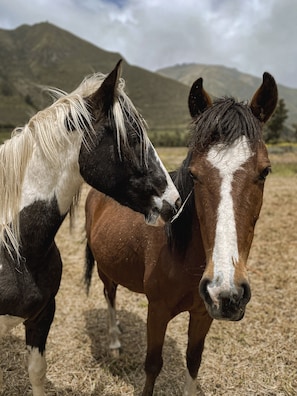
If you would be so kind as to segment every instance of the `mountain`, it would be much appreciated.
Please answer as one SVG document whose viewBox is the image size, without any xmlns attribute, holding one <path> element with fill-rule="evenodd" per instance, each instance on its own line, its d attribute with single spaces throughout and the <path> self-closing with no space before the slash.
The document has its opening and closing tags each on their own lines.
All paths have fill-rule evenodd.
<svg viewBox="0 0 297 396">
<path fill-rule="evenodd" d="M 108 73 L 112 70 L 119 59 L 123 58 L 120 54 L 105 51 L 49 23 L 40 23 L 32 26 L 23 25 L 14 30 L 0 30 L 0 128 L 5 127 L 9 128 L 26 123 L 30 116 L 50 103 L 50 98 L 42 92 L 39 85 L 56 87 L 69 92 L 76 88 L 86 75 L 96 72 Z M 126 90 L 131 99 L 147 121 L 151 129 L 184 129 L 188 123 L 189 119 L 187 105 L 188 87 L 176 81 L 131 65 L 123 61 L 123 77 L 126 81 Z"/>
<path fill-rule="evenodd" d="M 123 55 L 106 51 L 72 34 L 49 23 L 45 22 L 30 26 L 23 25 L 14 30 L 0 30 L 0 130 L 6 129 L 10 131 L 13 127 L 25 124 L 36 111 L 42 109 L 51 103 L 49 96 L 44 94 L 40 86 L 49 86 L 56 87 L 69 92 L 76 88 L 84 77 L 94 72 L 109 73 Z M 249 99 L 261 83 L 261 76 L 257 78 L 223 66 L 191 64 L 184 64 L 162 69 L 155 73 L 130 65 L 124 60 L 123 65 L 123 76 L 126 81 L 126 89 L 128 94 L 147 121 L 151 130 L 156 132 L 160 130 L 177 132 L 186 131 L 190 118 L 188 113 L 187 102 L 189 87 L 198 77 L 203 77 L 205 89 L 214 96 L 232 95 L 241 99 Z M 297 122 L 297 90 L 279 85 L 279 97 L 284 99 L 289 112 L 288 127 Z"/>
<path fill-rule="evenodd" d="M 165 76 L 180 82 L 189 86 L 191 86 L 197 77 L 203 77 L 204 88 L 211 94 L 216 97 L 226 96 L 231 95 L 239 99 L 244 100 L 250 99 L 256 90 L 260 85 L 262 80 L 262 76 L 256 77 L 240 72 L 235 69 L 217 65 L 189 64 L 181 64 L 170 67 L 161 69 L 157 71 L 160 75 Z M 279 97 L 284 99 L 286 107 L 288 110 L 288 117 L 287 124 L 289 128 L 293 124 L 297 124 L 297 89 L 290 88 L 279 84 L 278 83 Z M 265 72 L 266 70 L 261 71 Z"/>
</svg>

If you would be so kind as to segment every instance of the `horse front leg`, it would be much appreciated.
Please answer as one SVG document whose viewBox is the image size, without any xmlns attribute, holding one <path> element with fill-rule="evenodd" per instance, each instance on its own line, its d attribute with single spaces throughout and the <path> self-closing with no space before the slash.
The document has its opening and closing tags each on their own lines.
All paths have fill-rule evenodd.
<svg viewBox="0 0 297 396">
<path fill-rule="evenodd" d="M 145 364 L 146 382 L 141 396 L 152 396 L 156 379 L 162 369 L 163 363 L 162 352 L 167 325 L 171 318 L 170 314 L 160 301 L 152 303 L 150 302 L 148 306 L 147 327 L 147 350 Z"/>
<path fill-rule="evenodd" d="M 188 343 L 186 357 L 187 365 L 186 382 L 184 390 L 184 396 L 195 396 L 197 393 L 197 388 L 196 381 L 201 361 L 205 338 L 209 330 L 210 326 L 212 322 L 212 318 L 208 314 L 204 305 L 189 312 L 190 314 L 188 333 Z"/>
<path fill-rule="evenodd" d="M 28 353 L 28 369 L 29 377 L 32 387 L 33 396 L 45 396 L 44 385 L 47 366 L 45 356 L 45 346 L 49 331 L 54 317 L 55 309 L 55 301 L 53 298 L 35 319 L 31 320 L 29 319 L 25 322 L 26 334 L 26 342 Z"/>
</svg>

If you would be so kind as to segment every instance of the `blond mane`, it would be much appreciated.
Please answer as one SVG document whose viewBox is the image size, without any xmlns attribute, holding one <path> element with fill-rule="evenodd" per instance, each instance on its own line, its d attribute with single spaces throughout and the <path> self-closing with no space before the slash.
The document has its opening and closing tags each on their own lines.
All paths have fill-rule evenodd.
<svg viewBox="0 0 297 396">
<path fill-rule="evenodd" d="M 78 88 L 69 94 L 54 88 L 48 88 L 49 92 L 55 97 L 56 101 L 50 106 L 34 115 L 24 127 L 15 129 L 12 133 L 12 138 L 0 146 L 0 248 L 3 244 L 10 252 L 19 255 L 19 243 L 20 239 L 19 230 L 19 214 L 23 183 L 27 167 L 32 155 L 34 146 L 38 146 L 50 166 L 62 166 L 64 158 L 59 157 L 60 150 L 56 147 L 66 147 L 71 144 L 69 131 L 66 126 L 67 116 L 71 121 L 71 125 L 81 138 L 80 143 L 85 144 L 86 133 L 91 135 L 95 133 L 92 124 L 92 116 L 84 99 L 96 91 L 101 85 L 106 76 L 98 73 L 84 79 Z M 128 145 L 127 132 L 125 126 L 127 112 L 136 125 L 143 146 L 144 160 L 146 161 L 148 142 L 145 122 L 136 110 L 133 104 L 124 91 L 125 81 L 121 78 L 114 96 L 113 116 L 116 128 L 118 149 L 121 153 L 121 144 Z"/>
</svg>

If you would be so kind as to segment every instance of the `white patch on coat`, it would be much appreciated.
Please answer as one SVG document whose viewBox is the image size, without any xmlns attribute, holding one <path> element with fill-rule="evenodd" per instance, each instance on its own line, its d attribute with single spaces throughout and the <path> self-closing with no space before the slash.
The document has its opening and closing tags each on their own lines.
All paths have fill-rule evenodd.
<svg viewBox="0 0 297 396">
<path fill-rule="evenodd" d="M 155 157 L 164 173 L 166 177 L 167 185 L 167 187 L 162 195 L 162 196 L 153 198 L 156 204 L 156 206 L 160 209 L 161 209 L 163 204 L 163 200 L 167 201 L 167 202 L 173 206 L 174 206 L 176 202 L 180 197 L 178 192 L 169 174 L 157 153 L 154 147 L 152 146 L 155 156 Z"/>
<path fill-rule="evenodd" d="M 60 162 L 53 165 L 47 160 L 37 145 L 35 145 L 30 163 L 28 165 L 23 185 L 22 197 L 20 210 L 32 204 L 38 200 L 45 201 L 49 201 L 56 196 L 61 216 L 69 210 L 73 197 L 78 191 L 83 181 L 79 171 L 78 159 L 81 140 L 78 134 L 73 134 L 73 144 L 69 144 L 64 153 L 62 149 Z"/>
<path fill-rule="evenodd" d="M 234 211 L 232 195 L 232 184 L 234 173 L 253 155 L 248 141 L 246 137 L 242 136 L 235 141 L 231 146 L 224 147 L 220 145 L 215 146 L 211 148 L 207 156 L 207 160 L 218 170 L 222 180 L 220 194 L 221 199 L 218 207 L 217 216 L 217 221 L 214 246 L 212 258 L 214 267 L 213 272 L 213 280 L 207 287 L 209 293 L 214 303 L 218 305 L 218 297 L 221 292 L 227 290 L 234 288 L 233 278 L 234 280 L 234 266 L 238 261 L 239 255 L 238 250 L 237 235 Z"/>
</svg>

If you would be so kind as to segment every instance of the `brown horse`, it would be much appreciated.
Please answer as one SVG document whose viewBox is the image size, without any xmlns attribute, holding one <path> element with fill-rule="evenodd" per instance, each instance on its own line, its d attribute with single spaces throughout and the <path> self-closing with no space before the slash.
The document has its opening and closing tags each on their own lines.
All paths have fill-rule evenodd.
<svg viewBox="0 0 297 396">
<path fill-rule="evenodd" d="M 104 284 L 104 292 L 108 304 L 109 320 L 110 348 L 118 352 L 121 345 L 118 337 L 119 331 L 115 308 L 115 301 L 117 285 L 122 285 L 135 292 L 146 294 L 148 301 L 147 332 L 147 351 L 145 363 L 146 380 L 142 395 L 152 395 L 156 379 L 162 367 L 162 350 L 166 329 L 169 321 L 184 310 L 190 313 L 188 333 L 187 360 L 187 376 L 184 395 L 196 395 L 196 381 L 205 339 L 213 319 L 236 320 L 242 319 L 251 296 L 246 265 L 254 233 L 254 228 L 260 212 L 265 180 L 270 171 L 270 163 L 265 145 L 262 139 L 262 127 L 274 111 L 277 101 L 277 86 L 272 76 L 264 72 L 262 84 L 253 97 L 250 104 L 237 102 L 232 98 L 219 99 L 212 103 L 208 94 L 203 90 L 201 77 L 193 84 L 189 97 L 189 108 L 193 121 L 191 127 L 192 137 L 188 155 L 179 169 L 171 175 L 184 203 L 177 217 L 164 227 L 154 228 L 145 224 L 143 217 L 105 195 L 92 189 L 86 200 L 86 225 L 87 241 L 85 282 L 90 287 L 93 266 L 96 259 L 99 275 Z"/>
</svg>

